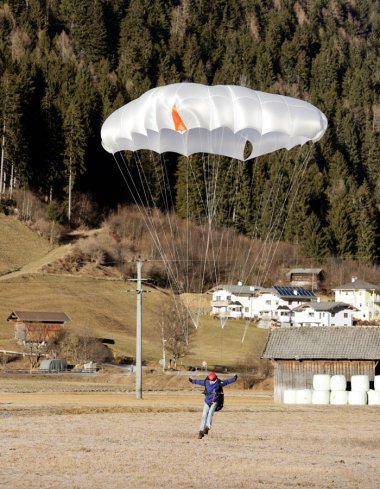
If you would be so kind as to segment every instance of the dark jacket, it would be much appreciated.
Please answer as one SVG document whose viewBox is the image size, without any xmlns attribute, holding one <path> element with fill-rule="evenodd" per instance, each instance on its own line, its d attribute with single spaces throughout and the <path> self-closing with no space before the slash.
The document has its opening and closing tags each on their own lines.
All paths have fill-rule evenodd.
<svg viewBox="0 0 380 489">
<path fill-rule="evenodd" d="M 208 405 L 218 401 L 218 392 L 219 388 L 218 384 L 218 380 L 212 384 L 208 379 L 200 380 L 196 379 L 192 379 L 192 383 L 195 384 L 204 386 L 206 394 L 205 401 Z M 219 380 L 221 386 L 223 387 L 236 381 L 236 377 L 234 377 L 224 380 Z"/>
</svg>

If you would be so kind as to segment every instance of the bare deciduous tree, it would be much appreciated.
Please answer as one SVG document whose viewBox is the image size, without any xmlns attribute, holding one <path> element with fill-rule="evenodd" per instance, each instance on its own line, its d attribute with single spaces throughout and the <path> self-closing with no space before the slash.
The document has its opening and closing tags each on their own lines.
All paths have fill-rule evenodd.
<svg viewBox="0 0 380 489">
<path fill-rule="evenodd" d="M 191 321 L 188 311 L 180 299 L 173 296 L 168 298 L 167 302 L 162 308 L 157 326 L 164 349 L 171 357 L 173 368 L 176 368 L 178 359 L 184 357 L 190 352 L 191 346 L 191 340 L 195 332 L 195 328 Z"/>
</svg>

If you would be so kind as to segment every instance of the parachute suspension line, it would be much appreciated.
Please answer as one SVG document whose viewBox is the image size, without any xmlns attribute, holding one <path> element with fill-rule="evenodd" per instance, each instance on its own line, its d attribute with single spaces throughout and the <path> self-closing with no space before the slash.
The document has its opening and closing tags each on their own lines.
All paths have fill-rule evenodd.
<svg viewBox="0 0 380 489">
<path fill-rule="evenodd" d="M 263 260 L 263 265 L 261 268 L 261 284 L 265 280 L 268 273 L 268 262 L 272 263 L 274 258 L 275 252 L 277 249 L 287 221 L 289 213 L 285 216 L 285 221 L 283 225 L 282 229 L 277 237 L 276 236 L 277 229 L 279 229 L 282 216 L 285 210 L 286 204 L 293 189 L 296 184 L 296 189 L 297 193 L 300 183 L 300 178 L 304 172 L 306 167 L 307 161 L 305 160 L 302 164 L 298 165 L 294 165 L 293 170 L 286 193 L 281 206 L 274 221 L 271 226 L 272 231 L 274 229 L 272 237 L 269 247 L 266 252 L 266 256 Z M 276 240 L 277 245 L 273 251 L 274 243 Z M 296 160 L 299 161 L 299 155 Z"/>
<path fill-rule="evenodd" d="M 142 199 L 137 199 L 138 190 L 130 171 L 126 162 L 121 154 L 122 161 L 127 174 L 128 174 L 129 180 L 126 177 L 126 175 L 118 162 L 115 153 L 114 158 L 125 183 L 144 221 L 146 227 L 157 249 L 160 250 L 160 242 L 158 238 L 157 233 L 154 233 L 154 228 L 152 225 L 152 216 L 148 212 L 147 207 L 143 205 Z M 165 258 L 165 256 L 161 250 L 160 254 Z M 133 182 L 133 186 L 132 187 L 128 181 Z"/>
<path fill-rule="evenodd" d="M 157 227 L 152 216 L 151 222 L 158 244 L 157 248 L 159 253 L 168 273 L 168 277 L 173 289 L 176 288 L 179 292 L 182 288 L 181 279 L 179 272 L 179 267 L 180 259 L 177 248 L 172 238 L 174 235 L 173 224 L 173 220 L 176 227 L 176 220 L 174 215 L 172 220 L 168 202 L 173 200 L 171 194 L 168 195 L 166 188 L 168 184 L 167 178 L 165 182 L 165 171 L 162 169 L 164 184 L 159 186 L 162 199 L 166 206 L 166 213 L 165 217 L 169 227 L 169 233 L 167 232 L 162 219 L 158 219 L 159 223 Z M 148 179 L 146 175 L 140 158 L 135 154 L 137 161 L 137 167 L 141 184 L 144 189 L 144 193 L 148 195 L 154 204 L 154 199 Z M 158 233 L 158 230 L 161 230 L 162 239 Z M 166 249 L 171 252 L 165 252 Z M 160 158 L 161 166 L 162 165 L 162 161 Z"/>
<path fill-rule="evenodd" d="M 245 272 L 251 253 L 253 246 L 253 240 L 250 240 L 250 244 L 249 249 L 244 258 L 243 263 L 241 260 L 242 256 L 235 252 L 239 247 L 239 242 L 241 239 L 240 230 L 234 226 L 233 231 L 226 233 L 225 264 L 225 270 L 229 270 L 229 283 L 233 279 L 237 279 L 243 283 L 245 283 L 247 278 Z M 232 194 L 231 199 L 232 199 L 239 194 L 239 181 L 243 175 L 246 162 L 238 160 L 237 162 L 238 170 L 235 175 L 235 190 Z M 247 221 L 247 214 L 249 210 L 249 199 L 247 199 L 246 204 L 243 208 L 244 220 L 245 224 Z M 234 200 L 231 209 L 231 214 L 232 222 L 235 223 L 234 214 L 237 208 L 237 204 Z M 253 183 L 253 179 L 251 178 L 250 186 L 251 184 L 250 192 L 252 191 Z M 231 255 L 233 262 L 228 260 Z M 233 253 L 228 253 L 230 248 Z"/>
<path fill-rule="evenodd" d="M 246 320 L 245 323 L 244 329 L 242 337 L 241 342 L 243 345 L 246 335 L 246 334 L 248 330 L 249 326 L 251 322 L 250 320 Z"/>
<path fill-rule="evenodd" d="M 278 205 L 279 192 L 284 175 L 281 169 L 277 175 L 274 183 L 271 188 L 266 200 L 261 197 L 256 216 L 256 220 L 254 228 L 258 232 L 251 237 L 254 239 L 259 239 L 259 216 L 263 217 L 269 207 L 270 203 L 272 203 L 272 209 L 270 213 L 270 219 L 266 234 L 264 239 L 261 239 L 261 244 L 257 253 L 248 271 L 248 276 L 250 276 L 255 268 L 261 270 L 264 259 L 265 251 L 268 247 L 268 243 L 271 237 L 276 220 L 273 217 Z M 247 265 L 254 244 L 252 239 L 245 263 Z M 262 285 L 259 276 L 259 272 L 257 272 L 257 281 L 258 285 Z M 283 161 L 280 162 L 280 168 L 283 168 Z M 282 160 L 285 158 L 283 154 Z"/>
<path fill-rule="evenodd" d="M 161 165 L 160 167 L 163 185 L 160 185 L 160 178 L 159 181 L 159 186 L 162 197 L 162 200 L 165 206 L 166 215 L 170 233 L 169 237 L 165 236 L 167 244 L 171 247 L 171 251 L 173 258 L 173 264 L 176 268 L 176 274 L 181 291 L 184 287 L 183 278 L 180 274 L 180 264 L 183 259 L 180 253 L 180 251 L 174 240 L 169 238 L 177 234 L 180 237 L 180 231 L 178 225 L 178 221 L 177 217 L 173 211 L 175 203 L 170 184 L 169 177 L 167 170 L 167 166 L 163 155 L 160 155 L 160 161 Z M 151 154 L 151 158 L 153 161 L 152 154 Z"/>
<path fill-rule="evenodd" d="M 122 158 L 127 175 L 128 174 L 130 182 L 134 182 L 132 188 L 128 180 L 114 154 L 115 160 L 124 180 L 131 195 L 144 221 L 146 227 L 159 254 L 160 255 L 166 269 L 169 281 L 172 285 L 172 289 L 176 286 L 179 288 L 178 275 L 173 272 L 173 263 L 175 264 L 177 260 L 172 260 L 171 264 L 166 255 L 154 224 L 153 217 L 149 211 L 149 207 L 143 205 L 142 197 L 138 198 L 139 194 L 136 184 L 133 179 L 127 164 L 123 157 Z M 188 336 L 187 321 L 180 308 L 172 290 L 173 300 L 173 303 L 177 311 L 178 317 L 183 327 L 186 342 L 188 343 Z M 142 176 L 140 169 L 142 166 L 136 153 L 133 154 L 135 158 L 139 172 L 139 177 L 143 187 L 149 189 L 149 185 L 146 184 L 146 179 L 145 172 Z M 148 202 L 148 196 L 146 192 L 144 192 L 146 202 Z M 153 197 L 150 191 L 150 196 L 153 202 Z"/>
<path fill-rule="evenodd" d="M 246 257 L 245 266 L 246 266 L 251 255 L 252 249 L 254 244 L 253 239 L 258 238 L 259 228 L 259 215 L 263 216 L 266 212 L 270 203 L 272 204 L 272 209 L 270 209 L 270 219 L 265 238 L 264 238 L 253 262 L 249 270 L 249 275 L 251 275 L 255 267 L 257 267 L 257 283 L 261 285 L 263 279 L 259 276 L 264 273 L 265 266 L 271 253 L 273 243 L 276 239 L 277 228 L 278 228 L 282 213 L 285 207 L 294 177 L 290 178 L 290 183 L 286 194 L 280 208 L 278 203 L 279 199 L 281 184 L 285 174 L 282 169 L 284 165 L 284 159 L 288 160 L 288 153 L 286 153 L 286 158 L 284 153 L 279 166 L 281 170 L 277 174 L 275 182 L 272 186 L 266 201 L 261 197 L 259 204 L 257 208 L 256 218 L 250 247 Z M 293 174 L 295 173 L 295 169 L 293 169 Z M 277 193 L 274 192 L 277 187 Z M 259 270 L 263 270 L 260 274 Z M 253 178 L 251 182 L 253 185 Z"/>
<path fill-rule="evenodd" d="M 276 238 L 275 234 L 280 227 L 281 219 L 285 209 L 286 204 L 292 191 L 295 186 L 296 190 L 295 194 L 297 194 L 303 174 L 306 168 L 307 164 L 307 159 L 305 159 L 303 163 L 298 166 L 294 165 L 293 169 L 293 173 L 290 179 L 288 188 L 281 207 L 274 224 L 275 230 L 273 233 L 273 238 L 271 241 L 269 249 L 266 256 L 264 266 L 262 269 L 263 278 L 261 279 L 264 281 L 268 273 L 268 268 L 272 263 L 277 249 L 287 222 L 289 214 L 289 211 L 285 215 L 285 220 L 283 220 L 283 225 Z M 274 246 L 275 238 L 277 244 L 273 251 L 272 250 Z M 296 160 L 299 161 L 300 153 Z M 291 209 L 290 205 L 287 209 Z"/>
<path fill-rule="evenodd" d="M 169 278 L 175 283 L 175 275 L 162 247 L 161 243 L 153 222 L 153 217 L 147 206 L 145 206 L 136 184 L 133 178 L 123 155 L 121 155 L 125 170 L 130 180 L 128 181 L 114 154 L 114 157 L 122 174 L 123 178 L 132 197 L 144 221 L 146 227 L 151 237 L 154 244 L 167 268 Z M 136 152 L 134 154 L 135 158 L 137 158 Z M 132 187 L 129 181 L 133 183 Z"/>
<path fill-rule="evenodd" d="M 190 158 L 186 157 L 185 172 L 186 195 L 186 289 L 189 293 L 190 290 L 189 285 L 189 249 L 190 227 L 189 204 L 189 159 Z"/>
<path fill-rule="evenodd" d="M 236 196 L 239 183 L 239 171 L 236 171 L 236 166 L 239 170 L 239 164 L 245 164 L 239 161 L 237 166 L 236 161 L 230 158 L 228 166 L 222 170 L 221 157 L 218 159 L 211 157 L 211 176 L 212 192 L 208 193 L 212 195 L 212 211 L 209 212 L 210 220 L 211 225 L 221 205 L 225 204 L 227 211 L 227 219 L 234 223 L 234 212 L 236 208 L 236 202 L 233 196 Z M 220 282 L 220 260 L 225 251 L 223 248 L 225 241 L 235 240 L 239 240 L 239 235 L 235 228 L 228 227 L 228 224 L 217 229 L 211 241 L 211 248 L 213 267 L 214 282 L 217 286 Z M 235 274 L 237 258 L 237 254 L 234 254 L 235 260 L 233 270 L 231 270 L 231 261 L 229 265 L 231 279 Z M 230 176 L 233 171 L 233 176 L 231 188 L 227 188 L 230 184 Z M 227 264 L 228 256 L 226 252 L 224 258 Z M 229 200 L 226 204 L 222 199 L 226 199 L 226 195 Z M 219 236 L 219 241 L 214 240 Z M 235 182 L 235 193 L 233 185 Z"/>
<path fill-rule="evenodd" d="M 277 185 L 278 191 L 273 208 L 272 207 L 271 217 L 269 225 L 266 236 L 261 248 L 260 258 L 260 265 L 258 268 L 258 283 L 261 285 L 263 282 L 263 275 L 267 276 L 266 275 L 265 268 L 267 265 L 268 257 L 270 256 L 273 244 L 276 239 L 276 234 L 278 226 L 280 221 L 292 186 L 293 178 L 290 178 L 290 182 L 289 184 L 283 200 L 281 205 L 278 209 L 279 190 L 281 186 L 281 183 L 284 177 L 284 172 L 283 174 L 281 170 L 278 180 L 279 180 Z M 283 166 L 283 162 L 281 164 L 281 169 Z M 286 158 L 283 156 L 283 160 Z"/>
<path fill-rule="evenodd" d="M 268 267 L 265 275 L 264 280 L 265 280 L 268 273 L 268 270 L 272 263 L 276 252 L 279 245 L 280 239 L 282 238 L 289 216 L 290 212 L 292 209 L 297 197 L 298 191 L 310 160 L 312 152 L 312 148 L 310 147 L 308 152 L 304 159 L 302 164 L 299 169 L 295 179 L 296 185 L 293 197 L 289 205 L 289 211 L 286 216 L 285 221 L 284 221 L 274 250 Z M 290 194 L 294 186 L 294 180 L 289 193 Z"/>
<path fill-rule="evenodd" d="M 259 257 L 260 261 L 257 268 L 259 273 L 259 271 L 264 269 L 267 258 L 266 257 L 270 251 L 273 242 L 276 238 L 277 223 L 281 216 L 281 212 L 282 208 L 281 206 L 279 212 L 278 206 L 279 204 L 281 184 L 284 177 L 284 172 L 280 171 L 274 184 L 271 190 L 266 206 L 269 205 L 269 201 L 272 200 L 271 198 L 272 190 L 277 187 L 277 190 L 273 199 L 273 203 L 272 207 L 270 210 L 270 217 L 269 224 L 265 238 L 260 249 Z M 261 284 L 263 283 L 261 278 L 257 281 Z M 286 201 L 286 196 L 282 204 L 282 207 Z"/>
<path fill-rule="evenodd" d="M 170 238 L 177 234 L 177 236 L 181 236 L 177 217 L 173 211 L 175 204 L 175 200 L 173 196 L 164 155 L 160 153 L 160 175 L 154 162 L 153 154 L 151 151 L 151 158 L 152 164 L 155 169 L 159 187 L 165 209 L 165 215 L 169 227 L 169 239 L 165 236 L 165 240 L 171 248 L 172 266 L 175 271 L 176 280 L 175 284 L 178 291 L 189 292 L 188 273 L 188 241 L 186 238 L 185 263 L 183 263 L 183 253 L 180 248 L 174 240 Z M 173 301 L 178 318 L 182 328 L 182 330 L 187 346 L 189 341 L 188 318 L 194 323 L 191 317 L 190 305 L 185 303 L 183 299 L 179 302 L 176 298 L 172 289 Z M 186 273 L 183 275 L 183 267 L 186 266 Z M 188 226 L 185 234 L 188 234 Z"/>
</svg>

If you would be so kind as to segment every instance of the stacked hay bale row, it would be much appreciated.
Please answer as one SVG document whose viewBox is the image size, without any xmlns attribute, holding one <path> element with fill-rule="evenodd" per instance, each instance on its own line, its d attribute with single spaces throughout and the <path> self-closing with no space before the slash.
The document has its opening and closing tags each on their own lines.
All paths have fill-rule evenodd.
<svg viewBox="0 0 380 489">
<path fill-rule="evenodd" d="M 368 375 L 355 375 L 351 376 L 351 387 L 349 391 L 347 388 L 347 381 L 345 375 L 339 375 L 317 374 L 313 376 L 313 389 L 288 389 L 284 391 L 283 403 L 288 404 L 309 404 L 324 405 L 328 404 L 337 405 L 373 405 L 380 406 L 380 376 L 375 376 L 374 385 L 374 389 L 370 389 L 370 384 Z"/>
</svg>

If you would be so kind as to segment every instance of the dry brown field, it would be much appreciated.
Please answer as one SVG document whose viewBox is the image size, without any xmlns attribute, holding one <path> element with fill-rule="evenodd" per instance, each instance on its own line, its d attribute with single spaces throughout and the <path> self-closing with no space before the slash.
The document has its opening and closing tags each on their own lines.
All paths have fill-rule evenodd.
<svg viewBox="0 0 380 489">
<path fill-rule="evenodd" d="M 105 489 L 109 488 L 158 489 L 256 488 L 267 489 L 302 488 L 335 489 L 376 489 L 380 479 L 380 441 L 379 436 L 380 408 L 369 406 L 290 406 L 273 403 L 271 390 L 242 391 L 240 381 L 226 388 L 226 407 L 215 415 L 213 427 L 208 436 L 199 441 L 197 435 L 203 400 L 199 387 L 188 384 L 187 375 L 175 376 L 144 375 L 143 400 L 135 399 L 133 376 L 122 373 L 71 377 L 67 376 L 12 375 L 3 371 L 0 375 L 0 487 L 12 489 L 25 488 Z"/>
</svg>

